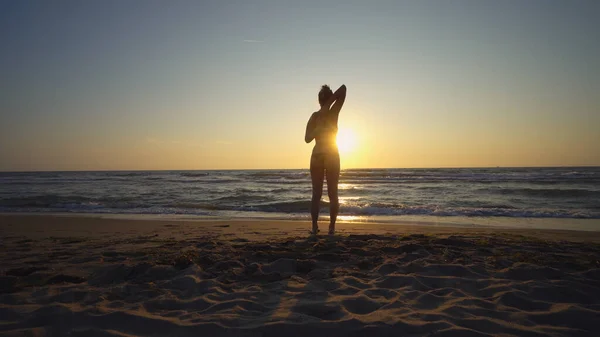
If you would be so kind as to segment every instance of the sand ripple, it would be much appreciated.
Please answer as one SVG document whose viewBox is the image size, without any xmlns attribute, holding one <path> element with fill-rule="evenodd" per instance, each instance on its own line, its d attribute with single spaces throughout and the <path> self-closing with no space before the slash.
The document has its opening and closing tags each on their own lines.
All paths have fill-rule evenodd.
<svg viewBox="0 0 600 337">
<path fill-rule="evenodd" d="M 600 246 L 596 244 L 546 241 L 516 236 L 452 235 L 420 235 L 347 235 L 330 238 L 285 237 L 261 241 L 219 236 L 194 236 L 184 240 L 165 239 L 159 235 L 149 237 L 89 239 L 74 238 L 26 240 L 21 237 L 7 237 L 3 242 L 2 275 L 0 279 L 0 335 L 103 336 L 298 336 L 314 335 L 333 336 L 399 336 L 600 336 Z"/>
</svg>

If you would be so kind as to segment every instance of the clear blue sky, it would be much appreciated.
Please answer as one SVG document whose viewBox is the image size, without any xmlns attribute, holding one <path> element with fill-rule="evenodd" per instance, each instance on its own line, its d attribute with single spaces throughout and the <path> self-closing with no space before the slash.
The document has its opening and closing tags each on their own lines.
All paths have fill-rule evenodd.
<svg viewBox="0 0 600 337">
<path fill-rule="evenodd" d="M 356 147 L 341 158 L 344 167 L 406 167 L 600 165 L 600 1 L 591 1 L 247 1 L 102 1 L 0 1 L 0 170 L 183 169 L 236 168 L 307 168 L 311 147 L 302 140 L 307 119 L 318 107 L 316 94 L 321 84 L 348 85 L 348 95 L 339 126 L 355 135 Z"/>
</svg>

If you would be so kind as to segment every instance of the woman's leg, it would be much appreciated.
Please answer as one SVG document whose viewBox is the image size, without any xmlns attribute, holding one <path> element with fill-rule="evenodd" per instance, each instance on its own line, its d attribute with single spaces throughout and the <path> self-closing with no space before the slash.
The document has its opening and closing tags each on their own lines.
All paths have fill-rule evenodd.
<svg viewBox="0 0 600 337">
<path fill-rule="evenodd" d="M 333 234 L 335 230 L 335 225 L 337 217 L 339 210 L 338 187 L 340 171 L 340 161 L 339 154 L 332 154 L 327 157 L 325 166 L 326 170 L 327 183 L 327 187 L 330 204 L 330 218 L 329 233 Z"/>
<path fill-rule="evenodd" d="M 311 157 L 310 169 L 312 184 L 311 216 L 312 220 L 312 232 L 316 234 L 318 229 L 318 220 L 323 187 L 324 177 L 324 164 L 322 155 L 314 155 L 314 153 Z"/>
</svg>

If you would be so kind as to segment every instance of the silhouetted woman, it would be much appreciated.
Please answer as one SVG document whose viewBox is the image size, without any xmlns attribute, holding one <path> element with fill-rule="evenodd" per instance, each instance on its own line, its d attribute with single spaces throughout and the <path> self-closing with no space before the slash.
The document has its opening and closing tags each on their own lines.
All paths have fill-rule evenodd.
<svg viewBox="0 0 600 337">
<path fill-rule="evenodd" d="M 316 142 L 311 155 L 310 168 L 312 187 L 311 215 L 312 219 L 312 234 L 317 234 L 318 230 L 318 219 L 324 180 L 326 176 L 328 194 L 330 202 L 330 217 L 329 234 L 334 234 L 336 221 L 339 209 L 338 190 L 338 184 L 340 172 L 340 159 L 336 141 L 338 126 L 338 117 L 345 100 L 346 94 L 346 86 L 343 85 L 333 93 L 328 85 L 323 85 L 318 95 L 319 102 L 321 106 L 320 110 L 312 114 L 307 124 L 305 136 L 306 143 L 310 143 L 314 138 Z"/>
</svg>

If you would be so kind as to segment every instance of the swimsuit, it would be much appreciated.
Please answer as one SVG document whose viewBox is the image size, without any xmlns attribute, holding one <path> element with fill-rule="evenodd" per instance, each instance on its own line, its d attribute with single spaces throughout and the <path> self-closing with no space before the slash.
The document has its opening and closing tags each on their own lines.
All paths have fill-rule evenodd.
<svg viewBox="0 0 600 337">
<path fill-rule="evenodd" d="M 319 130 L 315 138 L 316 143 L 313 149 L 311 157 L 311 167 L 317 165 L 325 169 L 339 169 L 339 165 L 340 160 L 338 148 L 336 142 L 337 131 L 338 131 L 337 125 L 332 125 L 331 121 L 325 120 L 317 120 Z"/>
</svg>

